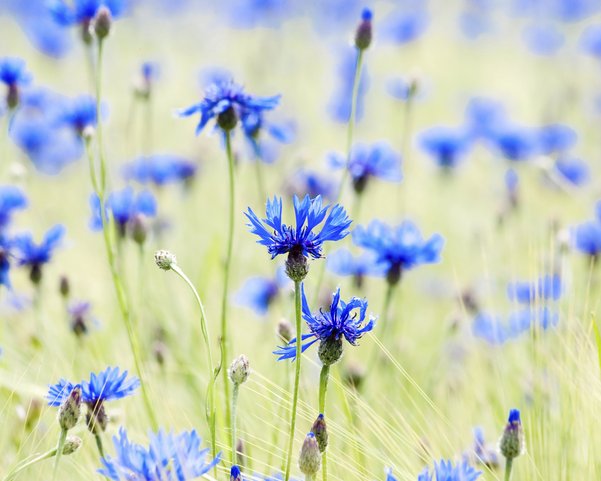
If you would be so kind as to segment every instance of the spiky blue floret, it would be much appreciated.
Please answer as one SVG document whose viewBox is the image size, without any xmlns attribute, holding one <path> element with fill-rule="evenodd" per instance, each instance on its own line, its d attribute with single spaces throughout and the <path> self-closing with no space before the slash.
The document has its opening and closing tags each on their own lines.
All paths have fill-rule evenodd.
<svg viewBox="0 0 601 481">
<path fill-rule="evenodd" d="M 562 284 L 560 276 L 557 273 L 552 275 L 546 275 L 533 282 L 519 282 L 509 283 L 507 287 L 507 293 L 510 300 L 515 300 L 520 303 L 530 304 L 538 300 L 557 300 L 561 296 L 562 290 Z"/>
<path fill-rule="evenodd" d="M 103 6 L 109 9 L 113 18 L 117 18 L 124 13 L 126 0 L 76 0 L 73 2 L 68 2 L 64 0 L 48 0 L 48 8 L 55 22 L 62 26 L 69 26 L 89 21 L 94 18 L 99 9 Z"/>
<path fill-rule="evenodd" d="M 80 387 L 80 385 L 71 383 L 71 382 L 64 379 L 60 379 L 57 383 L 53 385 L 49 385 L 49 389 L 46 398 L 49 406 L 59 407 L 64 401 L 70 394 L 75 387 Z"/>
<path fill-rule="evenodd" d="M 509 413 L 508 419 L 508 423 L 521 423 L 520 415 L 520 411 L 517 409 L 511 409 Z"/>
<path fill-rule="evenodd" d="M 220 460 L 220 454 L 210 461 L 209 449 L 201 449 L 201 439 L 195 430 L 179 434 L 167 433 L 161 430 L 157 433 L 149 433 L 150 442 L 148 448 L 130 441 L 124 428 L 121 428 L 118 436 L 112 437 L 115 450 L 115 457 L 103 457 L 101 461 L 104 466 L 97 471 L 102 475 L 114 481 L 161 481 L 169 479 L 175 481 L 187 481 L 198 478 L 212 469 Z"/>
<path fill-rule="evenodd" d="M 17 256 L 19 265 L 39 266 L 50 261 L 54 250 L 58 247 L 64 236 L 66 231 L 64 226 L 60 225 L 55 225 L 46 233 L 41 243 L 37 245 L 33 240 L 32 235 L 29 233 L 18 235 L 13 239 L 12 244 L 18 252 Z"/>
<path fill-rule="evenodd" d="M 372 252 L 368 251 L 359 256 L 353 256 L 349 250 L 343 248 L 329 254 L 327 258 L 327 265 L 328 269 L 338 275 L 345 276 L 381 276 L 385 275 L 386 271 L 385 267 L 377 263 L 376 255 Z"/>
<path fill-rule="evenodd" d="M 124 169 L 124 177 L 129 180 L 132 179 L 144 184 L 151 183 L 160 186 L 170 183 L 182 182 L 188 180 L 196 174 L 197 168 L 196 164 L 184 158 L 175 155 L 165 154 L 158 154 L 150 156 L 138 158 L 127 164 Z"/>
<path fill-rule="evenodd" d="M 579 225 L 573 230 L 573 238 L 576 249 L 590 256 L 597 256 L 601 251 L 601 224 L 596 221 L 590 221 Z"/>
<path fill-rule="evenodd" d="M 395 267 L 399 267 L 404 270 L 412 268 L 420 264 L 438 262 L 440 258 L 440 253 L 444 244 L 444 239 L 436 233 L 427 240 L 423 239 L 416 225 L 409 221 L 405 221 L 395 228 L 377 220 L 373 220 L 367 227 L 359 226 L 354 230 L 352 235 L 354 243 L 359 246 L 374 252 L 376 256 L 376 262 L 388 269 Z"/>
<path fill-rule="evenodd" d="M 442 460 L 437 463 L 436 462 L 434 471 L 436 475 L 436 481 L 475 481 L 482 473 L 471 466 L 465 461 L 458 462 L 455 466 L 450 460 Z"/>
<path fill-rule="evenodd" d="M 348 228 L 352 222 L 348 217 L 343 207 L 337 204 L 332 207 L 326 217 L 330 205 L 323 207 L 321 195 L 311 199 L 308 195 L 301 201 L 294 195 L 294 206 L 296 221 L 296 228 L 282 223 L 282 199 L 274 196 L 273 200 L 268 200 L 266 206 L 266 219 L 260 220 L 250 207 L 245 214 L 249 221 L 248 228 L 259 237 L 258 243 L 266 246 L 272 259 L 278 255 L 287 253 L 294 247 L 300 247 L 304 256 L 316 258 L 322 257 L 322 244 L 327 241 L 338 241 L 348 235 Z M 314 232 L 323 221 L 322 229 L 318 232 Z"/>
<path fill-rule="evenodd" d="M 31 74 L 26 71 L 26 65 L 23 59 L 15 57 L 5 57 L 0 59 L 0 81 L 9 87 L 13 87 L 19 85 L 25 85 L 29 83 L 32 78 Z"/>
<path fill-rule="evenodd" d="M 561 175 L 563 179 L 564 179 L 574 186 L 580 186 L 586 183 L 590 180 L 590 168 L 586 162 L 577 158 L 564 157 L 557 159 L 554 165 L 555 171 Z"/>
<path fill-rule="evenodd" d="M 156 215 L 157 208 L 155 199 L 151 191 L 145 190 L 135 193 L 131 186 L 124 187 L 124 189 L 110 193 L 105 202 L 105 213 L 110 212 L 118 226 L 123 227 L 135 217 L 138 215 L 143 215 L 150 217 Z M 97 196 L 93 194 L 90 199 L 90 203 L 92 210 L 92 217 L 90 223 L 90 227 L 94 230 L 101 230 L 103 224 L 101 216 L 100 202 Z"/>
<path fill-rule="evenodd" d="M 82 381 L 82 401 L 89 403 L 94 403 L 100 400 L 105 401 L 123 398 L 133 393 L 140 385 L 140 380 L 135 377 L 127 378 L 128 370 L 121 373 L 118 367 L 110 367 L 99 373 L 91 373 L 88 381 Z"/>
<path fill-rule="evenodd" d="M 462 129 L 446 127 L 436 126 L 423 131 L 418 138 L 420 148 L 437 163 L 440 167 L 447 168 L 451 168 L 456 167 L 465 156 L 469 150 L 471 142 L 470 136 Z"/>
<path fill-rule="evenodd" d="M 271 110 L 277 106 L 281 96 L 279 95 L 268 97 L 257 97 L 249 95 L 244 92 L 243 87 L 232 80 L 213 84 L 207 88 L 204 99 L 201 102 L 190 107 L 179 111 L 179 116 L 190 116 L 196 114 L 200 114 L 200 120 L 196 130 L 197 136 L 210 120 L 218 116 L 230 108 L 233 108 L 236 113 L 238 118 L 243 118 L 252 114 L 259 115 L 266 110 Z"/>
<path fill-rule="evenodd" d="M 311 313 L 302 284 L 302 315 L 311 332 L 302 336 L 302 353 L 315 342 L 331 339 L 339 340 L 343 338 L 352 345 L 357 345 L 357 341 L 367 332 L 371 331 L 375 324 L 375 319 L 371 317 L 365 322 L 367 308 L 368 304 L 367 300 L 354 297 L 347 303 L 340 299 L 340 288 L 334 293 L 329 311 L 321 311 L 315 313 Z M 296 356 L 296 337 L 285 346 L 279 348 L 273 353 L 279 356 L 278 360 L 290 359 L 294 360 Z"/>
<path fill-rule="evenodd" d="M 231 468 L 230 473 L 230 481 L 241 481 L 241 472 L 239 467 L 235 465 L 234 464 Z"/>
<path fill-rule="evenodd" d="M 6 186 L 0 186 L 0 230 L 6 229 L 11 220 L 13 211 L 27 207 L 27 198 L 21 189 L 14 186 L 8 185 Z"/>
<path fill-rule="evenodd" d="M 64 103 L 61 111 L 57 117 L 57 123 L 62 126 L 67 126 L 81 134 L 86 127 L 95 127 L 97 124 L 97 106 L 96 99 L 89 95 L 81 95 L 70 100 Z"/>
</svg>

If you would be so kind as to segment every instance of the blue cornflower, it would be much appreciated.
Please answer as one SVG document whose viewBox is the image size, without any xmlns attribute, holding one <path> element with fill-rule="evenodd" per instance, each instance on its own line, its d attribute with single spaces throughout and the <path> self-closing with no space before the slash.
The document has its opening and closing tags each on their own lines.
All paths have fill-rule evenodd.
<svg viewBox="0 0 601 481">
<path fill-rule="evenodd" d="M 397 481 L 397 479 L 393 476 L 393 472 L 392 468 L 386 468 L 385 472 L 386 476 L 386 481 Z"/>
<path fill-rule="evenodd" d="M 386 273 L 386 267 L 377 263 L 376 253 L 369 251 L 360 256 L 353 256 L 349 250 L 345 249 L 340 249 L 328 255 L 327 260 L 327 266 L 329 270 L 340 276 L 352 276 L 357 287 L 361 288 L 365 276 L 384 276 Z"/>
<path fill-rule="evenodd" d="M 280 268 L 276 273 L 275 278 L 271 278 L 255 276 L 246 280 L 241 288 L 236 294 L 234 299 L 237 304 L 253 309 L 257 314 L 262 316 L 267 314 L 268 308 L 278 296 L 281 290 L 290 286 L 290 280 L 286 277 L 284 269 Z"/>
<path fill-rule="evenodd" d="M 588 182 L 590 178 L 590 170 L 588 164 L 581 159 L 568 157 L 562 157 L 557 159 L 554 165 L 555 171 L 562 176 L 561 177 L 574 186 L 580 186 Z"/>
<path fill-rule="evenodd" d="M 8 185 L 6 186 L 0 186 L 0 232 L 6 229 L 10 222 L 14 211 L 20 209 L 24 209 L 28 204 L 26 196 L 21 189 L 15 186 Z"/>
<path fill-rule="evenodd" d="M 12 251 L 13 247 L 11 239 L 10 239 L 0 232 L 0 286 L 3 285 L 10 289 L 12 288 L 9 275 L 11 266 L 10 259 L 13 255 Z"/>
<path fill-rule="evenodd" d="M 449 460 L 442 460 L 439 462 L 434 464 L 434 471 L 431 475 L 427 469 L 418 477 L 418 481 L 432 481 L 434 473 L 436 481 L 475 481 L 482 473 L 471 466 L 464 460 L 455 465 Z"/>
<path fill-rule="evenodd" d="M 196 174 L 198 167 L 194 162 L 179 156 L 167 154 L 158 154 L 150 156 L 138 158 L 127 164 L 123 169 L 124 177 L 128 180 L 135 180 L 142 184 L 152 183 L 157 186 L 162 186 L 169 183 L 189 182 Z"/>
<path fill-rule="evenodd" d="M 538 139 L 537 133 L 532 129 L 524 127 L 512 125 L 507 125 L 496 133 L 492 140 L 495 147 L 504 158 L 511 161 L 524 161 L 529 159 L 538 153 L 540 145 Z"/>
<path fill-rule="evenodd" d="M 338 63 L 337 68 L 337 74 L 339 81 L 331 97 L 327 107 L 329 113 L 334 121 L 342 123 L 347 123 L 351 117 L 353 87 L 357 58 L 356 49 L 346 48 L 337 52 Z M 370 81 L 367 68 L 364 64 L 361 69 L 357 94 L 355 120 L 360 120 L 364 113 L 365 97 L 369 88 Z"/>
<path fill-rule="evenodd" d="M 391 227 L 378 220 L 374 220 L 367 227 L 359 226 L 353 232 L 353 241 L 357 245 L 375 253 L 377 263 L 383 266 L 386 271 L 387 281 L 392 285 L 396 284 L 400 279 L 402 272 L 421 264 L 439 262 L 440 254 L 445 240 L 438 233 L 424 241 L 416 225 L 409 221 L 405 221 L 396 227 Z"/>
<path fill-rule="evenodd" d="M 481 97 L 474 97 L 468 103 L 465 112 L 465 121 L 467 130 L 473 138 L 493 139 L 500 126 L 504 126 L 507 121 L 507 114 L 504 105 L 500 102 L 491 98 Z"/>
<path fill-rule="evenodd" d="M 257 242 L 267 247 L 272 259 L 278 255 L 288 253 L 288 258 L 286 264 L 286 271 L 291 280 L 300 281 L 305 277 L 308 271 L 306 260 L 309 256 L 316 258 L 322 257 L 322 247 L 324 242 L 341 240 L 348 235 L 348 228 L 352 222 L 348 217 L 343 207 L 337 204 L 332 207 L 328 212 L 329 206 L 323 207 L 321 195 L 311 199 L 307 194 L 301 202 L 298 197 L 294 196 L 294 207 L 296 219 L 296 228 L 282 223 L 282 203 L 281 198 L 274 197 L 272 201 L 268 200 L 266 206 L 266 218 L 261 221 L 249 207 L 245 214 L 249 221 L 248 227 L 260 238 Z M 323 222 L 322 229 L 318 232 L 313 231 Z"/>
<path fill-rule="evenodd" d="M 546 330 L 556 326 L 559 320 L 558 313 L 546 306 L 539 308 L 529 308 L 517 311 L 510 314 L 505 322 L 501 316 L 483 312 L 478 313 L 474 319 L 472 326 L 472 331 L 475 336 L 481 338 L 494 345 L 502 344 L 518 337 L 522 334 L 532 329 L 539 329 Z"/>
<path fill-rule="evenodd" d="M 242 481 L 242 477 L 240 468 L 236 465 L 231 466 L 230 475 L 230 481 Z"/>
<path fill-rule="evenodd" d="M 82 400 L 87 403 L 97 404 L 100 401 L 108 401 L 123 398 L 133 393 L 140 385 L 140 379 L 133 377 L 127 379 L 128 371 L 120 372 L 118 367 L 110 367 L 99 373 L 91 373 L 88 381 L 82 381 Z"/>
<path fill-rule="evenodd" d="M 141 191 L 136 194 L 131 186 L 127 186 L 123 190 L 111 192 L 108 196 L 105 202 L 105 216 L 109 212 L 111 213 L 119 234 L 123 237 L 127 233 L 127 228 L 137 217 L 141 216 L 152 217 L 156 215 L 157 208 L 155 199 L 153 195 L 150 191 L 146 190 Z M 90 227 L 94 230 L 101 230 L 103 226 L 103 221 L 101 214 L 100 202 L 96 194 L 92 194 L 90 201 L 92 212 L 92 218 L 90 222 Z"/>
<path fill-rule="evenodd" d="M 457 166 L 460 161 L 464 158 L 470 147 L 470 139 L 466 132 L 461 129 L 445 127 L 433 127 L 421 133 L 418 138 L 420 147 L 443 169 L 450 169 Z"/>
<path fill-rule="evenodd" d="M 226 82 L 213 84 L 207 88 L 204 99 L 200 103 L 179 111 L 179 116 L 188 116 L 200 113 L 200 120 L 196 130 L 197 136 L 211 119 L 216 118 L 217 124 L 220 128 L 226 131 L 232 130 L 236 125 L 239 119 L 251 115 L 259 115 L 266 110 L 271 110 L 277 106 L 281 96 L 263 97 L 257 97 L 246 94 L 241 86 L 230 80 Z"/>
<path fill-rule="evenodd" d="M 69 395 L 75 387 L 82 387 L 78 384 L 74 384 L 64 379 L 60 379 L 56 384 L 50 385 L 46 398 L 49 406 L 52 406 L 56 407 L 60 406 Z"/>
<path fill-rule="evenodd" d="M 71 100 L 64 105 L 62 110 L 58 116 L 57 121 L 58 125 L 69 127 L 79 135 L 81 135 L 86 127 L 96 127 L 97 123 L 97 108 L 96 99 L 89 95 L 81 95 Z"/>
<path fill-rule="evenodd" d="M 354 189 L 356 193 L 361 194 L 365 189 L 369 180 L 373 177 L 392 182 L 399 182 L 402 177 L 400 166 L 401 160 L 400 155 L 396 153 L 388 143 L 384 142 L 378 142 L 371 145 L 360 143 L 353 146 L 348 164 L 346 162 L 343 156 L 335 154 L 330 155 L 330 162 L 335 167 L 346 167 L 350 173 Z"/>
<path fill-rule="evenodd" d="M 562 124 L 551 124 L 541 128 L 539 131 L 539 146 L 541 153 L 548 155 L 555 153 L 562 153 L 570 149 L 576 144 L 578 136 L 576 132 L 571 128 Z"/>
<path fill-rule="evenodd" d="M 427 9 L 418 7 L 407 10 L 405 9 L 400 9 L 393 12 L 383 19 L 379 27 L 381 33 L 381 37 L 388 41 L 399 45 L 408 43 L 417 39 L 425 32 L 429 22 L 429 17 Z"/>
<path fill-rule="evenodd" d="M 168 479 L 175 481 L 189 481 L 201 477 L 220 462 L 220 454 L 210 461 L 209 449 L 201 449 L 201 439 L 195 430 L 183 432 L 179 434 L 167 433 L 161 430 L 157 433 L 149 433 L 150 442 L 148 448 L 134 443 L 129 440 L 125 429 L 121 428 L 118 436 L 113 436 L 113 442 L 116 454 L 114 458 L 109 456 L 102 458 L 103 467 L 97 471 L 102 475 L 114 481 L 160 481 Z"/>
<path fill-rule="evenodd" d="M 31 76 L 25 69 L 25 63 L 22 59 L 14 57 L 5 57 L 0 59 L 0 82 L 4 83 L 7 87 L 6 104 L 9 109 L 13 109 L 19 104 L 20 96 L 19 87 L 28 84 L 31 80 Z"/>
<path fill-rule="evenodd" d="M 583 50 L 588 54 L 598 59 L 601 59 L 601 25 L 591 25 L 585 29 L 581 36 L 580 41 L 580 45 Z"/>
<path fill-rule="evenodd" d="M 347 303 L 340 299 L 340 287 L 333 295 L 332 302 L 328 311 L 321 310 L 315 313 L 311 313 L 306 298 L 303 284 L 302 289 L 302 315 L 311 332 L 302 336 L 302 352 L 315 343 L 319 341 L 319 357 L 324 365 L 331 365 L 341 358 L 344 338 L 351 345 L 356 346 L 359 339 L 366 333 L 372 330 L 375 324 L 375 319 L 370 316 L 369 320 L 365 322 L 366 312 L 368 305 L 367 300 L 354 297 Z M 273 353 L 279 356 L 277 360 L 296 359 L 296 346 L 297 338 L 294 338 L 285 346 L 279 348 Z"/>
<path fill-rule="evenodd" d="M 110 12 L 112 17 L 116 18 L 122 15 L 125 9 L 126 0 L 76 0 L 73 2 L 67 2 L 64 0 L 49 0 L 48 7 L 56 23 L 62 26 L 69 26 L 77 24 L 89 25 L 90 21 L 95 17 L 101 7 L 106 7 Z"/>
<path fill-rule="evenodd" d="M 312 198 L 318 196 L 327 199 L 332 200 L 336 197 L 337 185 L 330 176 L 324 175 L 312 170 L 304 169 L 300 169 L 291 175 L 286 189 L 290 195 L 297 195 L 301 197 L 308 195 Z"/>
<path fill-rule="evenodd" d="M 262 112 L 248 111 L 242 116 L 241 120 L 244 136 L 251 150 L 254 157 L 268 164 L 274 163 L 278 154 L 276 143 L 284 144 L 288 144 L 293 141 L 295 134 L 295 125 L 291 122 L 285 122 L 275 123 L 265 121 Z"/>
<path fill-rule="evenodd" d="M 601 252 L 601 225 L 596 221 L 590 221 L 579 225 L 574 229 L 573 233 L 574 245 L 576 249 L 586 254 L 595 259 L 598 257 Z"/>
<path fill-rule="evenodd" d="M 523 304 L 532 304 L 538 301 L 551 300 L 558 300 L 562 292 L 562 284 L 560 276 L 557 273 L 552 275 L 546 275 L 540 278 L 535 282 L 517 282 L 509 283 L 507 287 L 507 294 L 510 300 L 514 300 Z"/>
<path fill-rule="evenodd" d="M 30 269 L 30 277 L 33 283 L 38 283 L 41 279 L 41 273 L 42 266 L 50 261 L 54 250 L 58 247 L 65 234 L 65 227 L 61 225 L 54 225 L 45 235 L 40 245 L 35 243 L 30 233 L 18 235 L 13 239 L 12 243 L 17 252 L 16 256 L 20 266 L 28 266 Z"/>
<path fill-rule="evenodd" d="M 523 38 L 529 50 L 534 53 L 541 56 L 550 56 L 555 54 L 565 43 L 565 37 L 554 25 L 538 24 L 527 26 L 523 31 Z"/>
</svg>

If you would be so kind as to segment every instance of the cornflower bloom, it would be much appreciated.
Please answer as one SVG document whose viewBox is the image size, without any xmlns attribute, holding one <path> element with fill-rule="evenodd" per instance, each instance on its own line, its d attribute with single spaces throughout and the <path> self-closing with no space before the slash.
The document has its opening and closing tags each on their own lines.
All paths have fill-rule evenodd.
<svg viewBox="0 0 601 481">
<path fill-rule="evenodd" d="M 9 225 L 12 219 L 13 212 L 17 210 L 24 209 L 28 204 L 26 196 L 20 188 L 10 185 L 5 186 L 0 186 L 0 232 L 4 231 Z"/>
<path fill-rule="evenodd" d="M 189 183 L 197 173 L 198 167 L 194 162 L 179 156 L 167 154 L 158 154 L 139 158 L 127 163 L 123 170 L 124 177 L 128 180 L 134 180 L 142 184 L 152 184 L 159 187 L 172 183 Z"/>
<path fill-rule="evenodd" d="M 42 266 L 50 261 L 54 251 L 58 246 L 62 240 L 65 234 L 65 227 L 61 225 L 54 225 L 45 235 L 40 245 L 35 243 L 30 233 L 18 235 L 13 239 L 12 243 L 17 252 L 18 264 L 21 266 L 27 266 L 30 270 L 30 278 L 33 284 L 37 284 L 42 280 Z"/>
<path fill-rule="evenodd" d="M 279 295 L 282 290 L 290 287 L 291 281 L 287 278 L 283 268 L 279 268 L 274 278 L 262 277 L 255 276 L 247 279 L 241 288 L 236 294 L 234 299 L 236 303 L 242 306 L 248 307 L 255 311 L 257 314 L 262 316 L 266 315 L 270 306 Z"/>
<path fill-rule="evenodd" d="M 464 460 L 454 465 L 450 460 L 442 460 L 439 462 L 434 464 L 434 469 L 431 474 L 427 468 L 418 476 L 418 481 L 433 481 L 434 478 L 437 481 L 475 481 L 482 473 L 471 466 Z"/>
<path fill-rule="evenodd" d="M 446 127 L 433 127 L 421 133 L 418 138 L 419 144 L 422 150 L 441 168 L 445 170 L 449 170 L 457 166 L 469 151 L 471 138 L 462 129 Z"/>
<path fill-rule="evenodd" d="M 589 256 L 589 258 L 595 263 L 601 252 L 601 224 L 597 221 L 589 221 L 575 227 L 573 231 L 573 240 L 575 248 L 581 252 Z"/>
<path fill-rule="evenodd" d="M 328 269 L 334 273 L 341 276 L 352 276 L 354 283 L 357 288 L 361 288 L 365 277 L 370 276 L 383 277 L 386 273 L 386 268 L 376 262 L 376 256 L 373 252 L 369 251 L 359 256 L 353 256 L 349 250 L 345 249 L 340 249 L 328 255 L 327 262 Z"/>
<path fill-rule="evenodd" d="M 20 96 L 20 87 L 28 84 L 31 81 L 32 75 L 25 70 L 25 61 L 19 58 L 13 57 L 5 57 L 0 59 L 0 82 L 4 83 L 7 88 L 6 99 L 6 104 L 9 109 L 14 109 L 19 104 Z"/>
</svg>

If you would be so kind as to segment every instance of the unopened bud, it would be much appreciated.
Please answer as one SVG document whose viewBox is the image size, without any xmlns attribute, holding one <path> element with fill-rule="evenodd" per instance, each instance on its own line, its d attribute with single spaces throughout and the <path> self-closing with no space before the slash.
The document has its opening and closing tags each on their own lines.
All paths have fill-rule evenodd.
<svg viewBox="0 0 601 481">
<path fill-rule="evenodd" d="M 240 469 L 237 465 L 233 465 L 231 469 L 230 474 L 230 481 L 241 481 L 242 477 Z"/>
<path fill-rule="evenodd" d="M 72 454 L 78 450 L 82 446 L 82 441 L 79 437 L 75 436 L 68 436 L 65 441 L 62 454 L 64 455 L 68 455 Z"/>
<path fill-rule="evenodd" d="M 321 463 L 321 453 L 317 441 L 313 432 L 309 432 L 304 441 L 300 452 L 298 465 L 299 464 L 300 471 L 307 476 L 314 476 L 319 471 Z"/>
<path fill-rule="evenodd" d="M 239 355 L 231 364 L 228 370 L 228 375 L 233 384 L 238 385 L 242 384 L 248 379 L 250 372 L 250 367 L 248 358 L 244 355 Z"/>
<path fill-rule="evenodd" d="M 112 22 L 112 16 L 110 11 L 105 5 L 99 8 L 93 21 L 93 29 L 94 33 L 98 39 L 102 40 L 108 36 L 111 30 Z"/>
<path fill-rule="evenodd" d="M 18 85 L 14 84 L 9 84 L 6 99 L 6 103 L 7 107 L 11 110 L 17 107 L 19 103 L 19 98 L 20 98 Z"/>
<path fill-rule="evenodd" d="M 312 427 L 312 432 L 314 433 L 319 449 L 322 453 L 326 450 L 328 443 L 328 436 L 326 423 L 325 418 L 323 414 L 319 414 Z"/>
<path fill-rule="evenodd" d="M 87 141 L 91 141 L 95 134 L 95 129 L 92 125 L 88 125 L 81 131 L 81 135 L 83 139 L 87 142 Z"/>
<path fill-rule="evenodd" d="M 520 417 L 520 412 L 516 409 L 512 409 L 509 414 L 508 422 L 499 443 L 499 449 L 502 455 L 507 459 L 514 459 L 525 452 L 525 446 L 524 435 Z"/>
<path fill-rule="evenodd" d="M 166 250 L 159 250 L 155 252 L 155 262 L 158 267 L 164 270 L 170 270 L 172 265 L 177 263 L 176 256 L 170 252 Z"/>
<path fill-rule="evenodd" d="M 355 45 L 357 49 L 361 50 L 365 50 L 370 46 L 372 39 L 372 22 L 373 14 L 371 10 L 367 8 L 365 8 L 362 13 L 362 20 L 357 29 L 355 36 Z"/>
<path fill-rule="evenodd" d="M 75 386 L 72 390 L 68 397 L 64 400 L 59 409 L 58 418 L 61 429 L 67 431 L 71 429 L 77 424 L 81 411 L 81 400 L 82 392 L 80 386 Z"/>
<path fill-rule="evenodd" d="M 94 434 L 99 434 L 104 431 L 105 431 L 108 424 L 108 416 L 105 411 L 104 404 L 100 400 L 95 403 L 88 403 L 88 410 L 86 414 L 86 421 L 89 431 Z"/>
<path fill-rule="evenodd" d="M 280 338 L 287 343 L 292 339 L 293 335 L 292 326 L 289 321 L 285 319 L 282 319 L 278 322 L 277 333 Z"/>
<path fill-rule="evenodd" d="M 68 298 L 70 293 L 70 285 L 69 280 L 66 275 L 62 275 L 60 278 L 59 285 L 59 291 L 62 297 L 64 298 Z"/>
</svg>

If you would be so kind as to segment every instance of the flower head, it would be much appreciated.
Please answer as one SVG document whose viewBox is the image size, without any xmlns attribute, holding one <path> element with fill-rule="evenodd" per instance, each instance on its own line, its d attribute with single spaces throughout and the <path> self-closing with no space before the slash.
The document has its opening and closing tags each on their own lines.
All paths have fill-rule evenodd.
<svg viewBox="0 0 601 481">
<path fill-rule="evenodd" d="M 42 266 L 51 260 L 53 252 L 59 245 L 65 234 L 65 227 L 61 225 L 54 225 L 45 235 L 40 245 L 35 243 L 30 233 L 22 234 L 15 237 L 12 242 L 17 252 L 18 264 L 22 266 L 27 266 L 31 268 L 31 280 L 35 283 L 40 280 Z"/>
<path fill-rule="evenodd" d="M 82 135 L 85 129 L 89 127 L 96 127 L 98 118 L 97 113 L 97 106 L 95 98 L 89 95 L 82 95 L 72 99 L 64 104 L 62 110 L 58 116 L 57 123 L 62 126 L 65 126 L 70 128 L 79 135 Z"/>
<path fill-rule="evenodd" d="M 220 454 L 211 460 L 209 454 L 209 449 L 201 449 L 201 439 L 195 430 L 179 434 L 167 433 L 161 430 L 157 433 L 149 434 L 150 442 L 147 448 L 129 441 L 125 430 L 121 428 L 118 436 L 113 437 L 114 448 L 116 453 L 114 458 L 109 456 L 102 458 L 103 467 L 97 471 L 102 475 L 114 481 L 160 481 L 166 479 L 177 481 L 189 481 L 200 477 L 212 469 L 220 460 Z"/>
<path fill-rule="evenodd" d="M 463 130 L 454 128 L 442 127 L 433 127 L 419 134 L 419 144 L 423 151 L 428 155 L 442 168 L 450 169 L 457 166 L 467 153 L 470 146 L 470 138 Z"/>
<path fill-rule="evenodd" d="M 124 177 L 128 180 L 135 180 L 142 184 L 146 184 L 150 183 L 158 186 L 162 186 L 170 183 L 187 182 L 195 176 L 198 168 L 196 164 L 184 158 L 178 156 L 166 154 L 159 154 L 150 156 L 138 158 L 127 164 L 124 169 Z"/>
<path fill-rule="evenodd" d="M 440 254 L 445 240 L 437 233 L 427 240 L 423 239 L 416 225 L 409 221 L 405 221 L 396 227 L 391 227 L 375 219 L 367 227 L 359 226 L 353 231 L 353 241 L 357 245 L 375 253 L 377 263 L 385 267 L 388 282 L 393 284 L 399 281 L 402 271 L 410 269 L 421 264 L 439 262 Z"/>
<path fill-rule="evenodd" d="M 513 459 L 524 453 L 525 447 L 524 435 L 520 415 L 520 411 L 517 409 L 511 409 L 509 413 L 508 420 L 503 434 L 499 442 L 499 449 L 502 455 L 507 459 Z"/>
<path fill-rule="evenodd" d="M 0 59 L 0 82 L 4 83 L 8 88 L 26 85 L 31 81 L 32 77 L 30 73 L 26 71 L 26 65 L 24 60 L 16 57 L 5 57 Z"/>
<path fill-rule="evenodd" d="M 99 373 L 91 373 L 88 381 L 81 381 L 83 402 L 94 404 L 100 401 L 108 401 L 123 398 L 133 393 L 140 385 L 139 379 L 135 377 L 127 378 L 128 371 L 120 372 L 118 367 L 110 367 Z"/>
<path fill-rule="evenodd" d="M 12 213 L 16 210 L 25 208 L 27 205 L 27 198 L 21 189 L 11 185 L 0 186 L 0 231 L 4 230 L 9 224 L 12 218 Z"/>
<path fill-rule="evenodd" d="M 334 293 L 329 311 L 311 312 L 302 286 L 302 315 L 311 332 L 302 336 L 302 352 L 315 343 L 320 340 L 320 357 L 323 363 L 326 356 L 331 360 L 330 355 L 334 346 L 338 352 L 338 359 L 342 353 L 342 340 L 344 339 L 350 344 L 355 346 L 360 338 L 366 333 L 372 330 L 375 324 L 375 319 L 371 317 L 365 322 L 368 303 L 365 299 L 361 299 L 354 297 L 347 303 L 340 299 L 340 288 Z M 287 345 L 276 350 L 274 354 L 279 355 L 278 360 L 291 359 L 296 359 L 296 338 L 294 338 Z"/>
<path fill-rule="evenodd" d="M 74 384 L 64 379 L 62 379 L 53 385 L 50 385 L 46 398 L 49 406 L 57 407 L 61 406 L 75 388 L 81 386 L 78 384 Z"/>
<path fill-rule="evenodd" d="M 196 130 L 197 136 L 211 119 L 216 118 L 218 126 L 225 130 L 233 130 L 239 118 L 244 118 L 250 115 L 261 115 L 262 111 L 274 109 L 279 104 L 280 95 L 269 97 L 255 97 L 245 93 L 241 85 L 230 81 L 213 84 L 207 88 L 204 99 L 199 103 L 179 112 L 179 116 L 188 116 L 200 113 L 200 120 Z"/>
<path fill-rule="evenodd" d="M 121 16 L 125 9 L 125 0 L 76 0 L 72 2 L 67 2 L 64 0 L 49 0 L 48 7 L 56 23 L 62 26 L 68 26 L 78 24 L 89 24 L 102 7 L 107 8 L 113 18 Z"/>
<path fill-rule="evenodd" d="M 601 252 L 601 224 L 596 221 L 589 221 L 575 227 L 574 232 L 573 231 L 574 244 L 577 250 L 594 258 L 597 258 Z"/>
</svg>

